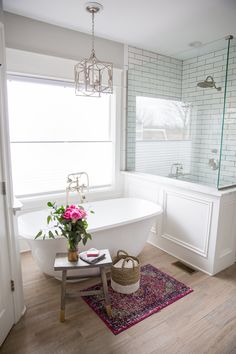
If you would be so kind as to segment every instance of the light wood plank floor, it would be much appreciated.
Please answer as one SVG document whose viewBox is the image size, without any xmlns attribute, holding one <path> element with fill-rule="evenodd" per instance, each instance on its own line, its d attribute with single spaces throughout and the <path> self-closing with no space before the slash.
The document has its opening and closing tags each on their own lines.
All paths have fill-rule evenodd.
<svg viewBox="0 0 236 354">
<path fill-rule="evenodd" d="M 236 264 L 214 277 L 210 277 L 200 272 L 196 272 L 191 275 L 173 265 L 176 259 L 152 246 L 147 244 L 140 257 L 142 264 L 150 263 L 193 288 L 194 292 L 181 299 L 129 329 L 116 336 L 112 333 L 81 298 L 68 300 L 66 310 L 67 321 L 63 324 L 59 322 L 60 282 L 41 273 L 34 263 L 30 253 L 24 254 L 22 259 L 25 299 L 27 307 L 27 313 L 11 331 L 0 351 L 4 354 L 117 354 L 156 354 L 163 353 L 200 354 L 204 353 L 231 354 L 236 353 Z M 83 288 L 99 280 L 93 279 L 82 283 L 69 284 L 70 288 Z"/>
</svg>

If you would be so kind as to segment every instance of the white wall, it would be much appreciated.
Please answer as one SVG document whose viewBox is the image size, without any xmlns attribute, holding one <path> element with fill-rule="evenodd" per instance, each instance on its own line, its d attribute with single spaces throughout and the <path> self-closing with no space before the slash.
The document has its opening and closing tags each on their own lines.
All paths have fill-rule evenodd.
<svg viewBox="0 0 236 354">
<path fill-rule="evenodd" d="M 77 61 L 84 57 L 88 57 L 91 50 L 91 36 L 80 32 L 67 29 L 31 19 L 6 12 L 4 12 L 4 21 L 6 36 L 6 48 L 13 48 L 53 56 L 70 59 L 77 60 Z M 114 65 L 114 67 L 123 68 L 124 49 L 124 45 L 120 43 L 96 37 L 95 44 L 96 55 L 100 60 L 111 61 Z"/>
</svg>

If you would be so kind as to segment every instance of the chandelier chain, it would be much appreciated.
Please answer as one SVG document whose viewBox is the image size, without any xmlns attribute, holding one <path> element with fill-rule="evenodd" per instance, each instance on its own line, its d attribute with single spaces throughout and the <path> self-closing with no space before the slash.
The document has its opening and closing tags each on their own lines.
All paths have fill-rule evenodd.
<svg viewBox="0 0 236 354">
<path fill-rule="evenodd" d="M 94 11 L 92 11 L 92 53 L 95 54 L 94 44 L 95 40 L 94 33 Z"/>
</svg>

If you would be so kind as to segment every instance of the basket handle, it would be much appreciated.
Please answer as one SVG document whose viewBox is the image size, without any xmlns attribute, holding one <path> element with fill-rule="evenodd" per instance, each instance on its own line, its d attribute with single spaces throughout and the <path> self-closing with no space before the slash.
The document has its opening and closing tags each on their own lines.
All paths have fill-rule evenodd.
<svg viewBox="0 0 236 354">
<path fill-rule="evenodd" d="M 127 257 L 123 260 L 122 267 L 122 271 L 124 268 L 125 262 L 132 261 L 133 265 L 133 270 L 135 266 L 134 259 L 131 257 Z"/>
<path fill-rule="evenodd" d="M 117 253 L 117 257 L 119 257 L 120 253 L 122 253 L 126 255 L 127 256 L 129 256 L 127 252 L 123 250 L 118 250 Z"/>
</svg>

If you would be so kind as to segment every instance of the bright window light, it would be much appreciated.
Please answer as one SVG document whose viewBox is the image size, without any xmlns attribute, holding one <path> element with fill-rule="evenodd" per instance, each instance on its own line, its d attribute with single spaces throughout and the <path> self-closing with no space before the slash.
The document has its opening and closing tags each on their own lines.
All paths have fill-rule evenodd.
<svg viewBox="0 0 236 354">
<path fill-rule="evenodd" d="M 189 140 L 190 138 L 190 121 L 191 105 L 185 102 L 156 98 L 137 96 L 136 99 L 136 140 Z"/>
<path fill-rule="evenodd" d="M 70 84 L 38 79 L 19 79 L 8 77 L 8 98 L 10 133 L 14 194 L 18 196 L 22 196 L 56 192 L 66 190 L 66 178 L 69 173 L 86 171 L 90 179 L 90 187 L 101 187 L 111 185 L 112 181 L 112 168 L 113 144 L 111 138 L 111 103 L 109 95 L 104 95 L 100 98 L 91 98 L 80 96 L 75 96 L 74 89 Z"/>
</svg>

